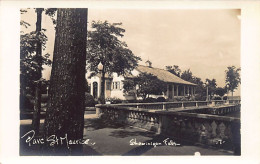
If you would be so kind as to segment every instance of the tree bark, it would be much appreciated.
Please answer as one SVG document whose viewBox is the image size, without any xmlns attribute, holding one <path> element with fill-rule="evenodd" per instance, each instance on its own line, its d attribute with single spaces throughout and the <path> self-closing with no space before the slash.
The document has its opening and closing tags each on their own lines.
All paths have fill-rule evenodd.
<svg viewBox="0 0 260 164">
<path fill-rule="evenodd" d="M 36 134 L 40 133 L 39 132 L 40 119 L 41 103 L 41 85 L 40 81 L 38 81 L 36 82 L 35 93 L 34 111 L 32 122 L 32 127 L 35 131 Z M 37 71 L 37 75 L 36 79 L 39 80 L 41 79 L 42 75 L 42 45 L 41 41 L 38 41 L 36 44 L 36 59 L 38 66 Z M 36 11 L 37 15 L 36 30 L 38 36 L 41 31 L 42 15 L 43 9 L 44 8 L 37 8 Z"/>
<path fill-rule="evenodd" d="M 40 91 L 41 85 L 41 81 L 37 81 L 36 86 L 35 95 L 34 110 L 32 123 L 32 127 L 35 132 L 36 135 L 40 134 L 39 133 L 40 119 L 41 103 L 41 89 Z"/>
<path fill-rule="evenodd" d="M 57 21 L 55 41 L 53 62 L 50 82 L 49 105 L 46 113 L 45 126 L 45 139 L 53 135 L 59 139 L 66 137 L 66 135 L 68 140 L 78 140 L 83 138 L 84 117 L 85 82 L 86 52 L 87 22 L 87 13 L 88 9 L 58 9 L 57 16 Z M 78 144 L 74 145 L 69 145 L 64 141 L 62 144 L 60 139 L 54 146 L 50 146 L 50 142 L 46 142 L 44 149 L 49 155 L 77 155 L 82 152 L 82 145 Z"/>
</svg>

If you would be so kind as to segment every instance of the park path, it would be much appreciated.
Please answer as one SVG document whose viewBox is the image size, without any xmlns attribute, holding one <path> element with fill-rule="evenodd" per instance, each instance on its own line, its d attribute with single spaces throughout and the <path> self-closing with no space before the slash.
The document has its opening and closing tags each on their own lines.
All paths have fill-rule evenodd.
<svg viewBox="0 0 260 164">
<path fill-rule="evenodd" d="M 174 139 L 174 138 L 157 135 L 152 132 L 137 128 L 119 124 L 106 122 L 97 118 L 96 114 L 86 114 L 85 116 L 84 139 L 89 139 L 89 144 L 84 145 L 84 153 L 86 156 L 93 155 L 120 155 L 118 156 L 147 155 L 194 155 L 197 151 L 202 155 L 233 155 L 232 152 L 227 151 L 218 149 L 211 148 L 185 143 Z M 20 120 L 21 129 L 26 129 L 30 128 L 31 120 Z M 130 141 L 133 143 L 141 143 L 146 145 L 140 145 L 136 144 L 130 145 Z M 174 143 L 172 145 L 165 145 L 164 139 L 165 141 L 168 137 L 167 144 Z M 24 152 L 30 153 L 26 155 L 29 155 L 34 151 L 32 150 Z M 157 146 L 147 145 L 153 143 L 159 145 Z M 43 126 L 44 120 L 41 120 L 41 126 Z M 174 144 L 181 144 L 179 145 L 174 145 Z"/>
<path fill-rule="evenodd" d="M 178 141 L 173 138 L 154 134 L 155 133 L 141 129 L 113 123 L 114 124 L 97 119 L 95 115 L 89 115 L 85 117 L 84 139 L 90 139 L 91 143 L 95 142 L 95 144 L 87 146 L 85 150 L 86 154 L 97 155 L 194 155 L 196 151 L 203 155 L 233 155 L 232 152 L 225 151 L 223 150 L 210 148 L 208 147 L 198 146 Z M 158 146 L 144 145 L 130 145 L 130 140 L 133 144 L 134 141 L 144 143 L 142 144 L 157 143 L 162 143 Z M 168 137 L 167 144 L 173 143 L 173 145 L 165 145 L 165 141 Z M 179 144 L 181 145 L 174 145 L 174 143 Z"/>
</svg>

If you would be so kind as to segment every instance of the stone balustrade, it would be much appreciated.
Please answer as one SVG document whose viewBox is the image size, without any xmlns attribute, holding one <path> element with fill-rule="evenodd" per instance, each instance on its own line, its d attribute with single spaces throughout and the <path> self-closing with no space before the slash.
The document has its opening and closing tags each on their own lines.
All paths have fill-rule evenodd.
<svg viewBox="0 0 260 164">
<path fill-rule="evenodd" d="M 136 103 L 118 104 L 112 104 L 115 106 L 131 107 L 138 108 L 153 110 L 168 110 L 174 108 L 184 108 L 193 107 L 210 106 L 221 106 L 225 104 L 240 104 L 240 100 L 213 100 L 211 101 L 192 101 L 174 102 L 167 102 L 149 103 Z"/>
<path fill-rule="evenodd" d="M 163 134 L 187 141 L 209 145 L 223 148 L 233 150 L 239 154 L 240 150 L 240 118 L 229 117 L 214 115 L 212 114 L 224 113 L 233 110 L 240 110 L 240 104 L 236 105 L 230 105 L 225 107 L 203 108 L 199 108 L 195 110 L 167 111 L 159 110 L 161 111 L 154 110 L 150 110 L 142 108 L 130 107 L 115 105 L 96 105 L 97 112 L 101 118 L 141 128 L 158 133 L 159 134 Z"/>
</svg>

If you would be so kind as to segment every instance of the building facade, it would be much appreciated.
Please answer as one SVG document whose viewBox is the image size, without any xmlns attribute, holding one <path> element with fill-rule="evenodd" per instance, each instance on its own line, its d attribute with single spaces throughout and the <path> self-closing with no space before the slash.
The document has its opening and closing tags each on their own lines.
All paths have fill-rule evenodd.
<svg viewBox="0 0 260 164">
<path fill-rule="evenodd" d="M 151 66 L 151 61 L 150 63 L 149 61 L 147 66 L 140 65 L 135 68 L 132 72 L 132 75 L 124 76 L 116 74 L 118 73 L 113 73 L 110 75 L 106 74 L 105 77 L 105 98 L 117 98 L 123 100 L 129 100 L 138 99 L 135 94 L 128 94 L 124 93 L 123 84 L 124 86 L 123 81 L 130 76 L 133 77 L 138 76 L 138 74 L 143 73 L 150 73 L 157 77 L 159 79 L 167 83 L 167 92 L 162 95 L 154 95 L 154 97 L 163 97 L 171 101 L 177 98 L 186 97 L 186 96 L 193 97 L 195 94 L 196 84 L 186 81 L 175 75 L 163 69 L 155 68 Z M 87 79 L 90 87 L 90 94 L 96 99 L 100 97 L 101 93 L 101 75 L 99 74 L 97 75 Z"/>
</svg>

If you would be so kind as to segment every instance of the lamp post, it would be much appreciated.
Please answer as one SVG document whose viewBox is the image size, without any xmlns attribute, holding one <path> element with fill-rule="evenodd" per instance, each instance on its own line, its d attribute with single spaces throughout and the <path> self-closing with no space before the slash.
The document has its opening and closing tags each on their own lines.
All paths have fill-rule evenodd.
<svg viewBox="0 0 260 164">
<path fill-rule="evenodd" d="M 206 97 L 207 95 L 206 100 L 207 101 L 209 101 L 208 88 L 208 84 L 209 84 L 207 80 L 206 83 L 203 85 L 206 86 Z"/>
<path fill-rule="evenodd" d="M 227 92 L 227 99 L 228 101 L 228 97 L 229 87 L 230 87 L 228 83 L 226 86 Z"/>
<path fill-rule="evenodd" d="M 98 69 L 101 74 L 101 87 L 100 102 L 102 104 L 106 103 L 105 102 L 104 87 L 105 78 L 104 77 L 104 67 L 102 63 L 100 62 L 98 65 Z"/>
<path fill-rule="evenodd" d="M 47 94 L 48 97 L 48 92 L 49 88 L 48 85 L 46 88 Z"/>
</svg>

